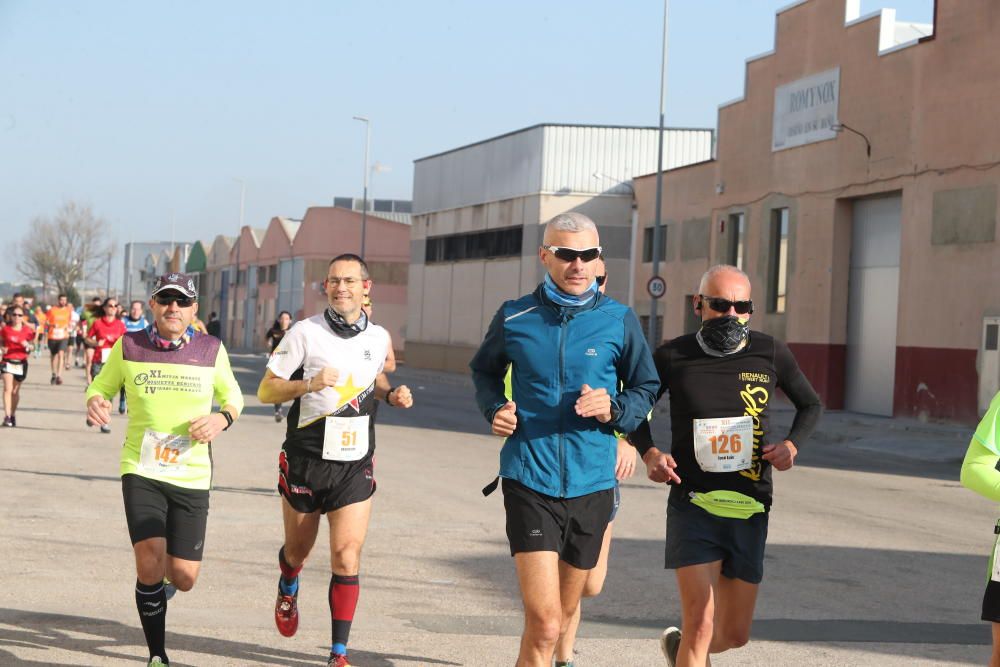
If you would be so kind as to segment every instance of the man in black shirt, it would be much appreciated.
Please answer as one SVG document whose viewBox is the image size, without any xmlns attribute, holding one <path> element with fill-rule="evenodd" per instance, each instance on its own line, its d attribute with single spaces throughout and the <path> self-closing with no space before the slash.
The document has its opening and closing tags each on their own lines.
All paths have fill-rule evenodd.
<svg viewBox="0 0 1000 667">
<path fill-rule="evenodd" d="M 784 343 L 748 327 L 753 308 L 749 278 L 734 266 L 718 265 L 705 272 L 692 303 L 703 324 L 697 333 L 679 337 L 659 347 L 654 356 L 661 383 L 660 393 L 670 392 L 671 436 L 670 454 L 660 451 L 653 443 L 646 421 L 629 438 L 641 454 L 651 480 L 671 484 L 668 503 L 665 560 L 667 569 L 675 569 L 681 598 L 683 631 L 668 627 L 661 638 L 661 647 L 671 666 L 695 667 L 708 664 L 708 655 L 747 644 L 759 585 L 763 575 L 763 558 L 772 493 L 772 468 L 783 471 L 792 468 L 799 446 L 809 437 L 822 412 L 821 402 Z M 770 407 L 778 387 L 790 398 L 797 411 L 788 435 L 774 439 L 769 428 Z"/>
</svg>

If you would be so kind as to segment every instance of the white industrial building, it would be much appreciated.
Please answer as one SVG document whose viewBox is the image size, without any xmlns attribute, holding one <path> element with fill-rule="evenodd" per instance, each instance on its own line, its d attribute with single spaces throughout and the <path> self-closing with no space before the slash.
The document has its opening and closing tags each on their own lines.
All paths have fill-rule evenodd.
<svg viewBox="0 0 1000 667">
<path fill-rule="evenodd" d="M 633 284 L 631 262 L 652 251 L 650 239 L 639 239 L 638 230 L 652 221 L 638 221 L 631 178 L 657 171 L 658 128 L 541 124 L 416 160 L 415 164 L 405 359 L 411 366 L 464 371 L 500 303 L 533 290 L 543 277 L 537 254 L 544 222 L 561 212 L 576 211 L 589 215 L 598 224 L 609 273 L 609 294 L 629 304 L 640 287 Z M 670 169 L 709 160 L 713 153 L 714 133 L 711 129 L 672 129 L 664 129 L 664 154 L 661 169 Z"/>
</svg>

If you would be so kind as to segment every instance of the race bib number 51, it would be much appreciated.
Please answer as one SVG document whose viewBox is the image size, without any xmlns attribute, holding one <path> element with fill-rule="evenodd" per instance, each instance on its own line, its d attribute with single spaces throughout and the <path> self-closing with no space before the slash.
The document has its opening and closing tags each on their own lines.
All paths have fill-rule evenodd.
<svg viewBox="0 0 1000 667">
<path fill-rule="evenodd" d="M 325 423 L 323 458 L 327 460 L 344 462 L 361 460 L 367 453 L 369 446 L 369 415 L 353 417 L 327 417 Z"/>
<path fill-rule="evenodd" d="M 695 419 L 693 424 L 695 457 L 701 469 L 706 472 L 733 472 L 751 468 L 753 443 L 753 425 L 751 416 L 726 418 Z"/>
</svg>

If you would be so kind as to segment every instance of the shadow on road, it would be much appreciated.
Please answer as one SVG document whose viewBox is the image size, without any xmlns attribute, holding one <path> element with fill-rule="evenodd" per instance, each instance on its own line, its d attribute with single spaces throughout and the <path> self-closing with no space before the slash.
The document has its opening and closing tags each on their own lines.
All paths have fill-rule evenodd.
<svg viewBox="0 0 1000 667">
<path fill-rule="evenodd" d="M 140 629 L 109 620 L 68 615 L 33 612 L 15 609 L 0 608 L 0 665 L 54 665 L 52 660 L 35 661 L 19 658 L 4 649 L 3 646 L 68 651 L 93 657 L 90 664 L 99 664 L 100 659 L 120 659 L 145 652 Z M 321 660 L 326 647 L 317 647 L 315 655 L 283 650 L 251 643 L 227 640 L 206 636 L 186 635 L 168 631 L 168 642 L 179 650 L 201 654 L 197 664 L 214 664 L 213 658 L 226 658 L 244 664 L 286 665 L 292 667 L 311 667 Z M 382 654 L 352 650 L 351 657 L 370 667 L 392 667 L 394 660 L 405 660 L 431 665 L 456 665 L 457 663 L 426 657 L 401 654 Z M 185 664 L 172 659 L 170 664 L 179 666 Z"/>
<path fill-rule="evenodd" d="M 951 644 L 988 646 L 992 642 L 988 622 L 940 622 L 940 618 L 978 618 L 985 558 L 960 554 L 819 545 L 768 544 L 758 614 L 770 614 L 753 622 L 753 639 L 785 642 L 893 644 Z M 599 602 L 585 602 L 580 636 L 594 638 L 656 638 L 665 626 L 680 624 L 679 600 L 673 573 L 663 570 L 663 541 L 614 538 L 606 583 Z M 477 615 L 415 614 L 406 616 L 413 626 L 430 632 L 517 637 L 523 624 L 520 615 Z M 449 564 L 464 572 L 466 578 L 497 591 L 497 595 L 512 601 L 518 598 L 513 562 L 503 545 L 492 555 L 448 560 Z M 938 573 L 950 573 L 951 578 L 943 581 Z"/>
<path fill-rule="evenodd" d="M 113 482 L 120 485 L 121 479 L 120 475 L 93 475 L 78 473 L 66 473 L 47 471 L 26 470 L 9 468 L 0 468 L 0 472 L 8 472 L 29 475 L 70 478 L 84 481 L 96 481 Z M 212 492 L 233 493 L 241 494 L 275 496 L 279 495 L 275 487 L 234 487 L 219 485 L 212 485 Z"/>
</svg>

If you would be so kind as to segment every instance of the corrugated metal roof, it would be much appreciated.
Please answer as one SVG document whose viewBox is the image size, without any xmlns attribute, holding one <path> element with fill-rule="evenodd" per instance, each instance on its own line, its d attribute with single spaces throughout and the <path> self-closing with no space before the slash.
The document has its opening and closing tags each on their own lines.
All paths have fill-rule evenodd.
<svg viewBox="0 0 1000 667">
<path fill-rule="evenodd" d="M 547 124 L 534 126 L 416 161 L 414 172 L 414 213 L 419 214 L 481 204 L 540 193 L 630 195 L 629 186 L 624 184 L 634 176 L 656 170 L 658 129 L 641 127 L 562 125 Z M 711 157 L 714 131 L 710 129 L 687 129 L 665 128 L 664 167 L 669 168 L 706 160 Z"/>
</svg>

